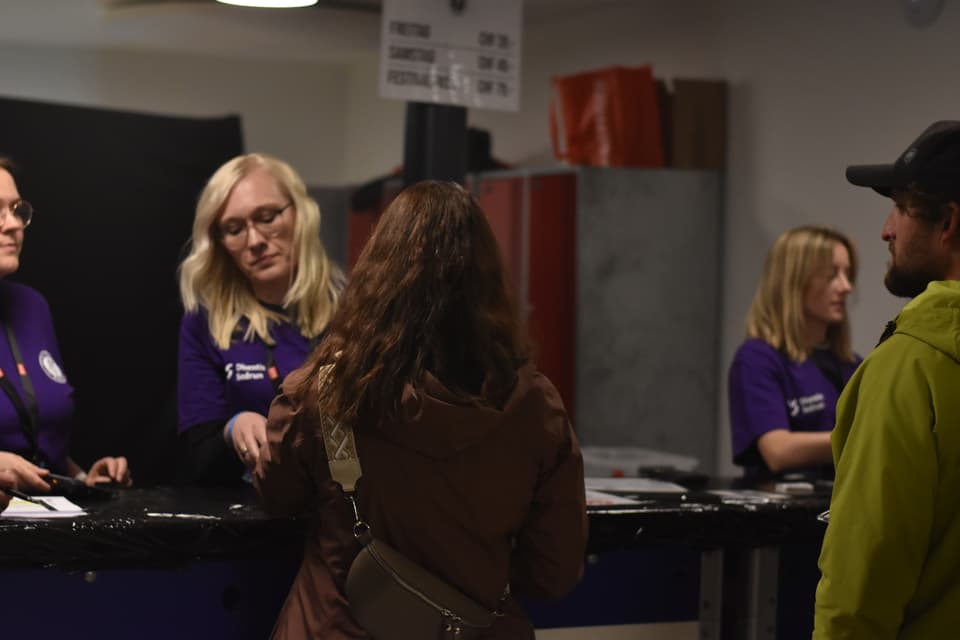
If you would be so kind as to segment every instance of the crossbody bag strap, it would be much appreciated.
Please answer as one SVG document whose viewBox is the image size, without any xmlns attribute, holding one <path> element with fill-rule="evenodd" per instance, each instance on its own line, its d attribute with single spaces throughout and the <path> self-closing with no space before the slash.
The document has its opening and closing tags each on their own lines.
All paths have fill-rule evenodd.
<svg viewBox="0 0 960 640">
<path fill-rule="evenodd" d="M 357 482 L 362 475 L 362 469 L 359 459 L 352 425 L 343 423 L 321 412 L 321 429 L 328 466 L 332 479 L 340 485 L 353 510 L 354 520 L 353 535 L 364 546 L 372 540 L 369 526 L 362 520 L 356 503 L 355 494 Z M 321 394 L 332 366 L 327 365 L 320 369 L 318 376 L 318 389 Z"/>
<path fill-rule="evenodd" d="M 373 539 L 369 525 L 361 518 L 357 506 L 355 496 L 356 485 L 362 473 L 352 426 L 340 422 L 321 412 L 321 429 L 323 436 L 323 443 L 326 451 L 329 470 L 334 481 L 340 484 L 353 511 L 354 519 L 353 536 L 365 546 Z M 505 603 L 510 594 L 509 583 L 502 592 L 496 608 L 491 613 L 497 617 L 502 617 Z M 332 365 L 327 365 L 320 370 L 318 377 L 318 384 L 321 394 Z"/>
<path fill-rule="evenodd" d="M 333 480 L 340 484 L 345 493 L 350 494 L 354 493 L 358 479 L 362 476 L 362 469 L 358 456 L 353 430 L 349 425 L 345 425 L 329 416 L 321 415 L 321 426 L 328 464 Z"/>
<path fill-rule="evenodd" d="M 326 451 L 329 470 L 334 481 L 340 484 L 344 492 L 351 496 L 355 491 L 357 482 L 362 475 L 362 470 L 357 451 L 356 443 L 352 426 L 341 422 L 321 412 L 321 426 L 324 447 Z M 322 394 L 333 365 L 328 364 L 318 370 L 318 392 Z"/>
</svg>

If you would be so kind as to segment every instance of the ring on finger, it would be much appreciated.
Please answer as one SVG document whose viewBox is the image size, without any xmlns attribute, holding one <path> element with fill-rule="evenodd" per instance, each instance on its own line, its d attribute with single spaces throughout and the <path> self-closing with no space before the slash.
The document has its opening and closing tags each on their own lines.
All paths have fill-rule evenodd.
<svg viewBox="0 0 960 640">
<path fill-rule="evenodd" d="M 248 452 L 248 448 L 246 447 L 242 447 L 240 448 L 240 452 L 242 455 L 246 455 Z"/>
</svg>

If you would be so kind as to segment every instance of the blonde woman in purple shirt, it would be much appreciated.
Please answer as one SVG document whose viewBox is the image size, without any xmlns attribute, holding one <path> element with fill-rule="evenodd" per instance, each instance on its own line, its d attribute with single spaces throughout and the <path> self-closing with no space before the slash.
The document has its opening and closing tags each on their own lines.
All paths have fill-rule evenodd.
<svg viewBox="0 0 960 640">
<path fill-rule="evenodd" d="M 190 252 L 180 267 L 180 289 L 185 312 L 181 325 L 178 373 L 179 430 L 184 447 L 181 461 L 183 480 L 192 484 L 232 484 L 240 482 L 245 470 L 254 467 L 265 439 L 266 414 L 284 376 L 302 364 L 325 329 L 335 309 L 343 283 L 342 271 L 328 259 L 321 242 L 319 206 L 308 195 L 303 181 L 289 165 L 269 155 L 252 153 L 230 159 L 213 174 L 198 200 Z"/>
<path fill-rule="evenodd" d="M 845 235 L 826 227 L 804 226 L 784 232 L 771 248 L 747 318 L 747 339 L 739 348 L 729 369 L 728 390 L 734 463 L 743 466 L 747 476 L 763 478 L 799 471 L 811 477 L 832 477 L 830 434 L 834 424 L 836 403 L 842 389 L 861 360 L 852 350 L 846 303 L 854 285 L 858 260 L 853 244 Z"/>
</svg>

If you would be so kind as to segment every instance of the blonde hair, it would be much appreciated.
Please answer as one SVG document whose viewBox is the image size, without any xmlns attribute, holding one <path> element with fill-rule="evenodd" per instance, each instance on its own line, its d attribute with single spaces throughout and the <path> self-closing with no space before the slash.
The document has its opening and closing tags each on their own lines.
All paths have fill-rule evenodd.
<svg viewBox="0 0 960 640">
<path fill-rule="evenodd" d="M 212 175 L 198 199 L 189 254 L 179 266 L 180 293 L 185 310 L 192 313 L 202 307 L 207 310 L 210 332 L 219 348 L 227 349 L 239 321 L 245 317 L 249 323 L 242 339 L 250 341 L 255 335 L 268 344 L 274 344 L 268 330 L 269 320 L 281 322 L 287 320 L 259 303 L 249 282 L 239 269 L 220 241 L 216 224 L 235 185 L 254 170 L 263 169 L 276 179 L 279 187 L 290 199 L 296 212 L 294 227 L 294 262 L 296 266 L 282 306 L 289 310 L 302 335 L 312 337 L 321 333 L 331 318 L 337 304 L 344 275 L 329 259 L 320 240 L 321 215 L 317 203 L 308 195 L 303 181 L 287 163 L 265 154 L 252 153 L 235 157 L 224 164 Z"/>
<path fill-rule="evenodd" d="M 746 331 L 748 337 L 760 339 L 786 354 L 794 362 L 804 362 L 809 354 L 803 340 L 804 316 L 804 297 L 813 277 L 832 272 L 834 247 L 839 243 L 847 249 L 850 259 L 850 283 L 855 283 L 857 268 L 857 255 L 853 244 L 844 234 L 826 227 L 804 226 L 785 231 L 774 243 L 767 256 L 762 275 L 747 316 Z M 839 359 L 849 362 L 854 362 L 848 317 L 844 316 L 843 322 L 828 326 L 827 337 L 830 348 Z"/>
</svg>

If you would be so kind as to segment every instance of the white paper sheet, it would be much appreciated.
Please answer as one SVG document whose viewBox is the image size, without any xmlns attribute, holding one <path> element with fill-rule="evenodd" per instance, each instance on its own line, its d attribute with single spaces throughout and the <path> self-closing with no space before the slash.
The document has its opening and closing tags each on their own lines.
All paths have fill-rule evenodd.
<svg viewBox="0 0 960 640">
<path fill-rule="evenodd" d="M 709 493 L 719 496 L 722 502 L 730 504 L 765 504 L 771 502 L 777 502 L 791 499 L 789 494 L 785 494 L 758 490 L 742 489 L 740 490 L 710 490 Z"/>
<path fill-rule="evenodd" d="M 647 478 L 629 477 L 621 478 L 585 478 L 585 486 L 589 490 L 617 493 L 686 493 L 688 489 L 680 485 L 670 482 Z"/>
<path fill-rule="evenodd" d="M 639 501 L 625 497 L 603 492 L 588 490 L 586 492 L 586 505 L 591 506 L 618 505 L 633 505 L 640 504 Z"/>
<path fill-rule="evenodd" d="M 39 519 L 76 517 L 86 515 L 85 511 L 79 506 L 62 496 L 31 496 L 54 508 L 54 510 L 48 510 L 41 505 L 14 497 L 4 511 L 0 513 L 0 517 L 7 518 Z"/>
</svg>

